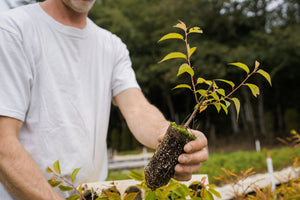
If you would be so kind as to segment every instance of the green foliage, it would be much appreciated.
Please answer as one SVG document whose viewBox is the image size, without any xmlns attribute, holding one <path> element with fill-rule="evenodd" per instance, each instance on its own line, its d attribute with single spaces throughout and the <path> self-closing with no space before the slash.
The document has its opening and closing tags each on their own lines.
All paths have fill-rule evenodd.
<svg viewBox="0 0 300 200">
<path fill-rule="evenodd" d="M 59 161 L 57 160 L 53 165 L 53 167 L 56 173 L 61 174 L 60 165 L 59 166 Z"/>
<path fill-rule="evenodd" d="M 209 184 L 205 185 L 205 177 L 198 183 L 201 187 L 201 193 L 196 193 L 198 192 L 193 189 L 186 186 L 186 185 L 179 182 L 173 179 L 171 179 L 167 185 L 161 187 L 154 190 L 149 189 L 146 185 L 145 182 L 144 174 L 139 172 L 134 171 L 130 171 L 129 176 L 129 177 L 133 178 L 138 181 L 140 181 L 140 184 L 136 185 L 145 191 L 145 199 L 148 200 L 154 200 L 159 199 L 163 200 L 176 199 L 197 199 L 202 200 L 206 199 L 213 200 L 213 195 L 218 196 L 216 197 L 221 197 L 219 193 L 214 189 L 216 186 L 212 184 Z"/>
<path fill-rule="evenodd" d="M 185 122 L 184 128 L 187 128 L 199 109 L 200 113 L 207 109 L 208 105 L 214 105 L 219 113 L 222 108 L 227 115 L 228 113 L 228 109 L 231 100 L 234 104 L 237 112 L 237 116 L 239 115 L 240 107 L 240 102 L 238 98 L 231 96 L 242 86 L 247 86 L 251 91 L 254 97 L 258 96 L 260 92 L 258 86 L 252 83 L 245 82 L 255 73 L 262 75 L 269 83 L 271 86 L 271 79 L 269 74 L 263 70 L 259 69 L 260 63 L 257 61 L 255 61 L 255 65 L 253 70 L 251 72 L 247 65 L 243 63 L 237 62 L 233 63 L 229 63 L 229 65 L 235 66 L 245 71 L 246 75 L 242 82 L 237 86 L 231 81 L 223 79 L 207 80 L 202 77 L 195 76 L 195 71 L 196 67 L 191 64 L 191 57 L 197 49 L 196 47 L 190 48 L 189 40 L 189 33 L 196 33 L 201 34 L 204 32 L 198 27 L 188 28 L 181 20 L 173 27 L 183 30 L 184 34 L 182 35 L 178 33 L 171 33 L 167 34 L 160 39 L 159 42 L 169 39 L 178 39 L 182 41 L 185 45 L 186 49 L 186 53 L 178 52 L 172 52 L 167 54 L 159 63 L 172 59 L 180 58 L 186 61 L 182 64 L 181 64 L 178 70 L 177 76 L 180 76 L 185 73 L 190 74 L 191 84 L 179 84 L 172 89 L 185 88 L 190 90 L 193 94 L 195 96 L 196 104 L 194 111 L 190 116 L 186 123 Z M 226 88 L 222 88 L 216 84 L 216 81 L 220 81 L 228 84 L 232 87 L 230 91 L 226 91 Z"/>
<path fill-rule="evenodd" d="M 250 176 L 255 173 L 251 167 L 245 171 L 241 171 L 240 174 L 237 174 L 232 171 L 222 168 L 224 174 L 220 175 L 221 176 L 215 178 L 221 181 L 232 185 L 233 191 L 234 199 L 242 199 L 255 200 L 268 199 L 272 200 L 279 199 L 300 199 L 300 177 L 291 179 L 289 174 L 286 182 L 281 181 L 281 184 L 275 188 L 275 192 L 271 190 L 271 186 L 261 189 L 256 186 L 256 182 L 251 183 L 246 187 L 239 187 L 239 181 L 244 181 Z M 300 167 L 299 156 L 295 154 L 295 150 L 299 148 L 300 140 L 300 136 L 295 130 L 291 130 L 292 139 L 287 138 L 286 140 L 292 143 L 293 146 L 292 151 L 292 156 L 291 156 L 294 160 L 293 167 Z M 257 189 L 255 189 L 255 195 L 247 195 L 247 189 L 252 187 Z"/>
<path fill-rule="evenodd" d="M 266 163 L 266 156 L 269 152 L 273 161 L 274 170 L 280 170 L 285 167 L 289 166 L 293 164 L 293 158 L 292 153 L 300 158 L 300 148 L 297 149 L 293 152 L 291 148 L 287 147 L 282 148 L 268 149 L 263 149 L 259 152 L 253 151 L 242 151 L 230 152 L 210 153 L 209 159 L 206 162 L 202 163 L 200 174 L 208 174 L 209 182 L 218 185 L 223 184 L 219 181 L 213 179 L 224 172 L 220 169 L 220 165 L 221 166 L 229 170 L 234 170 L 232 171 L 238 172 L 247 170 L 251 165 L 254 171 L 258 173 L 265 173 L 267 168 Z M 120 171 L 114 171 L 110 170 L 107 180 L 122 180 L 128 178 L 127 172 Z M 144 172 L 140 168 L 137 173 L 141 174 Z"/>
<path fill-rule="evenodd" d="M 111 141 L 111 145 L 112 149 L 117 150 L 121 150 L 120 145 L 120 140 L 121 142 L 120 137 L 121 139 L 120 135 L 121 135 L 119 130 L 117 128 L 113 128 L 110 133 L 112 143 Z"/>
<path fill-rule="evenodd" d="M 286 125 L 286 129 L 287 131 L 293 129 L 300 130 L 300 122 L 299 124 L 300 118 L 300 114 L 297 110 L 293 109 L 287 109 L 284 114 L 284 120 Z"/>
<path fill-rule="evenodd" d="M 272 89 L 266 89 L 265 83 L 257 84 L 264 92 L 259 95 L 263 98 L 264 112 L 273 112 L 275 124 L 281 126 L 274 129 L 272 135 L 283 136 L 285 124 L 283 117 L 285 110 L 290 108 L 299 111 L 300 107 L 298 100 L 300 96 L 300 89 L 297 85 L 300 78 L 300 59 L 300 29 L 298 15 L 300 6 L 294 1 L 284 1 L 276 7 L 272 6 L 275 0 L 262 0 L 258 1 L 248 0 L 239 1 L 229 0 L 203 0 L 199 1 L 181 0 L 142 1 L 138 0 L 106 0 L 101 3 L 97 2 L 89 14 L 90 18 L 98 25 L 111 31 L 116 35 L 120 36 L 129 49 L 134 69 L 139 83 L 151 103 L 159 107 L 169 120 L 175 121 L 177 117 L 180 122 L 190 113 L 190 108 L 194 108 L 194 99 L 187 95 L 189 91 L 180 89 L 169 92 L 171 88 L 187 80 L 188 74 L 184 73 L 180 77 L 176 77 L 178 70 L 176 66 L 181 64 L 182 59 L 173 59 L 168 62 L 156 63 L 167 54 L 176 49 L 180 52 L 186 52 L 179 38 L 170 42 L 166 40 L 160 43 L 158 48 L 157 40 L 166 33 L 175 33 L 176 29 L 169 26 L 179 19 L 188 23 L 193 27 L 200 26 L 206 34 L 199 36 L 199 34 L 190 34 L 190 41 L 197 49 L 192 58 L 193 65 L 197 67 L 195 74 L 201 72 L 201 76 L 211 79 L 217 77 L 239 83 L 241 70 L 227 68 L 225 64 L 235 61 L 242 61 L 249 65 L 255 60 L 259 60 L 263 65 L 263 69 L 270 73 L 273 83 Z M 217 136 L 221 135 L 232 136 L 233 130 L 228 119 L 224 119 L 222 111 L 220 116 L 217 112 L 209 112 L 199 115 L 199 120 L 204 124 L 210 124 L 215 127 Z M 116 125 L 119 121 L 119 113 L 113 113 L 111 119 L 113 126 L 118 128 L 121 134 L 121 127 Z M 249 130 L 241 119 L 238 123 L 240 132 L 249 132 Z M 256 124 L 264 117 L 256 115 L 252 119 Z M 259 104 L 251 100 L 251 105 L 254 112 Z M 256 133 L 259 137 L 264 136 L 259 128 Z M 289 15 L 285 14 L 287 6 L 291 10 Z M 243 98 L 238 91 L 237 96 L 243 103 Z M 172 93 L 171 101 L 166 101 L 170 93 Z M 241 115 L 248 115 L 246 109 Z M 107 136 L 110 142 L 111 133 Z M 277 140 L 272 136 L 271 141 Z M 182 98 L 186 103 L 182 105 Z M 177 29 L 180 34 L 182 29 Z M 286 88 L 293 92 L 287 92 Z M 267 121 L 263 125 L 268 126 Z"/>
<path fill-rule="evenodd" d="M 82 192 L 81 186 L 80 185 L 77 189 L 76 186 L 75 187 L 74 182 L 78 173 L 80 169 L 81 168 L 78 168 L 74 169 L 71 175 L 71 182 L 65 179 L 62 174 L 61 171 L 59 161 L 58 159 L 57 161 L 55 161 L 53 165 L 53 170 L 52 168 L 48 166 L 45 171 L 48 173 L 52 174 L 52 178 L 48 180 L 48 183 L 53 187 L 57 187 L 62 191 L 67 191 L 74 190 L 79 194 L 75 195 L 74 195 L 68 198 L 68 200 L 77 200 L 75 199 L 85 200 L 84 195 Z M 68 184 L 66 185 L 61 185 L 63 184 Z"/>
<path fill-rule="evenodd" d="M 131 145 L 131 134 L 127 126 L 123 127 L 121 135 L 121 150 L 126 151 L 124 150 L 129 150 Z"/>
</svg>

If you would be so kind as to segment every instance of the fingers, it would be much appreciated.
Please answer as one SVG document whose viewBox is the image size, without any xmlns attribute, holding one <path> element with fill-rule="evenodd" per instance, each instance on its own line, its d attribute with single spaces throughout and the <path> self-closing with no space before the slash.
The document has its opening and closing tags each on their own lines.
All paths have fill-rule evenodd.
<svg viewBox="0 0 300 200">
<path fill-rule="evenodd" d="M 184 164 L 180 164 L 176 165 L 175 170 L 176 173 L 181 174 L 191 174 L 199 172 L 201 167 L 201 163 L 197 163 L 197 164 L 188 165 Z"/>
<path fill-rule="evenodd" d="M 206 150 L 205 148 L 198 151 L 191 153 L 186 153 L 179 156 L 178 160 L 180 164 L 188 164 L 186 165 L 197 164 L 206 161 L 208 159 L 208 155 L 207 148 Z"/>
<path fill-rule="evenodd" d="M 188 181 L 192 178 L 192 174 L 186 173 L 182 174 L 178 173 L 175 173 L 173 178 L 179 181 Z"/>
<path fill-rule="evenodd" d="M 178 159 L 179 163 L 177 166 L 176 164 L 174 178 L 180 181 L 186 181 L 191 179 L 193 173 L 196 173 L 200 171 L 201 166 L 201 162 L 205 162 L 208 158 L 208 153 L 206 148 L 207 144 L 207 140 L 205 136 L 202 132 L 194 130 L 190 130 L 191 133 L 197 137 L 197 139 L 192 141 L 185 145 L 184 150 L 187 153 L 180 155 Z"/>
<path fill-rule="evenodd" d="M 201 167 L 201 163 L 199 163 L 195 165 L 184 165 L 180 164 L 176 165 L 175 170 L 174 178 L 177 180 L 182 181 L 187 181 L 191 179 L 193 173 L 199 172 L 199 171 Z"/>
<path fill-rule="evenodd" d="M 205 136 L 202 132 L 195 130 L 190 130 L 191 133 L 197 137 L 197 139 L 192 141 L 185 145 L 184 149 L 186 153 L 189 153 L 198 151 L 206 147 L 207 145 L 207 140 Z"/>
</svg>

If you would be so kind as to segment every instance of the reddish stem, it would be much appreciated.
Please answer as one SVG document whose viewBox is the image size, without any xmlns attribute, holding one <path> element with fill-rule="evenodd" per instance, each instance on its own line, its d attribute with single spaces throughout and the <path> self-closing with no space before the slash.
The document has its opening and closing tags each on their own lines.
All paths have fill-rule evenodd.
<svg viewBox="0 0 300 200">
<path fill-rule="evenodd" d="M 59 178 L 60 179 L 64 182 L 70 186 L 78 193 L 79 193 L 80 197 L 80 199 L 85 200 L 86 200 L 83 194 L 81 194 L 73 184 L 74 183 L 72 183 L 67 180 L 62 176 L 55 173 L 53 173 L 55 177 Z"/>
</svg>

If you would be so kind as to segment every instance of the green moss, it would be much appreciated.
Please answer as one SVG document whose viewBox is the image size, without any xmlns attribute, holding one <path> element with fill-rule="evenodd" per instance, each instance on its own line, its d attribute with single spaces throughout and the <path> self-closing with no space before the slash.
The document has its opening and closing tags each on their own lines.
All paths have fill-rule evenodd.
<svg viewBox="0 0 300 200">
<path fill-rule="evenodd" d="M 189 132 L 185 129 L 181 127 L 178 126 L 175 122 L 171 122 L 171 126 L 175 129 L 182 133 L 183 134 L 188 136 L 192 139 L 195 140 L 196 138 L 196 136 L 195 136 Z"/>
</svg>

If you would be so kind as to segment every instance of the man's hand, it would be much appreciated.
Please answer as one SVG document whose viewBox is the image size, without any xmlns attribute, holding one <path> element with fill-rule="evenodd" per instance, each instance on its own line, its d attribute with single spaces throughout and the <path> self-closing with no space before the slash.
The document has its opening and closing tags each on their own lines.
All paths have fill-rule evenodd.
<svg viewBox="0 0 300 200">
<path fill-rule="evenodd" d="M 205 136 L 202 132 L 195 130 L 190 130 L 191 133 L 197 137 L 197 139 L 186 144 L 184 148 L 185 153 L 179 156 L 179 164 L 176 165 L 174 178 L 180 181 L 187 181 L 191 179 L 193 173 L 199 172 L 199 171 L 201 167 L 201 162 L 207 161 L 208 157 L 208 153 L 205 147 L 207 146 L 207 140 Z"/>
<path fill-rule="evenodd" d="M 59 195 L 50 185 L 44 177 L 43 173 L 35 162 L 19 141 L 18 138 L 19 133 L 22 126 L 22 122 L 18 120 L 13 118 L 0 116 L 0 155 L 1 159 L 0 164 L 0 181 L 15 198 L 25 200 L 37 199 L 40 200 L 63 200 L 64 198 Z M 2 195 L 0 192 L 0 196 Z"/>
</svg>

